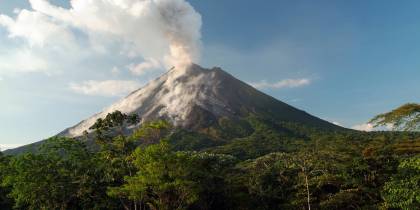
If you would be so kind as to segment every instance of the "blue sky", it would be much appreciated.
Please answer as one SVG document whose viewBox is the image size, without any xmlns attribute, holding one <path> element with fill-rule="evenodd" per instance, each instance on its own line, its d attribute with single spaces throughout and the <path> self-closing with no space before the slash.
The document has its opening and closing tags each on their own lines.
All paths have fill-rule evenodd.
<svg viewBox="0 0 420 210">
<path fill-rule="evenodd" d="M 188 0 L 201 17 L 202 52 L 200 64 L 206 67 L 219 66 L 240 79 L 256 85 L 263 91 L 283 101 L 324 119 L 349 127 L 365 123 L 373 116 L 407 102 L 418 102 L 420 97 L 420 1 L 397 1 L 386 0 L 352 1 L 341 0 L 331 1 L 288 1 L 270 0 L 262 1 L 240 0 Z M 4 147 L 29 143 L 51 136 L 100 110 L 120 98 L 132 88 L 140 86 L 164 71 L 158 68 L 140 75 L 131 75 L 127 64 L 141 62 L 142 58 L 128 58 L 111 50 L 105 52 L 95 49 L 63 45 L 60 39 L 50 42 L 59 49 L 37 47 L 27 43 L 23 37 L 10 37 L 10 30 L 0 25 L 0 61 L 7 64 L 0 65 L 0 144 Z M 110 94 L 96 91 L 88 92 L 73 87 L 90 81 L 103 81 L 107 80 L 124 81 L 125 92 Z M 32 10 L 27 0 L 6 1 L 0 0 L 0 13 L 15 18 L 20 11 L 15 8 Z M 81 47 L 92 41 L 81 31 L 72 28 L 72 37 Z M 11 55 L 31 51 L 30 56 L 24 53 L 23 60 L 15 61 Z M 26 58 L 40 67 L 30 72 Z M 56 0 L 51 3 L 68 8 L 69 2 Z M 119 49 L 115 43 L 109 43 L 107 49 Z M 291 85 L 299 81 L 307 81 L 300 84 Z M 37 55 L 47 61 L 37 60 Z M 108 43 L 104 35 L 102 43 Z M 23 67 L 29 70 L 18 70 Z"/>
</svg>

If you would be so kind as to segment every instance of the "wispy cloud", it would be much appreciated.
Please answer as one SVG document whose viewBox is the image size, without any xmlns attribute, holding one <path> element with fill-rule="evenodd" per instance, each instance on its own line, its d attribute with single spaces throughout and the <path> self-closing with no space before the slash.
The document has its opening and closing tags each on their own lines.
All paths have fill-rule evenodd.
<svg viewBox="0 0 420 210">
<path fill-rule="evenodd" d="M 383 126 L 375 127 L 373 124 L 369 123 L 361 123 L 363 124 L 358 124 L 351 127 L 351 129 L 353 129 L 363 131 L 389 131 L 393 130 L 393 126 L 390 124 L 385 125 L 387 126 Z"/>
<path fill-rule="evenodd" d="M 358 124 L 351 127 L 353 129 L 363 131 L 372 131 L 374 130 L 374 126 L 370 123 L 361 123 L 363 124 Z"/>
<path fill-rule="evenodd" d="M 22 146 L 22 144 L 0 144 L 0 151 L 2 151 L 15 148 Z"/>
<path fill-rule="evenodd" d="M 145 74 L 151 71 L 160 69 L 162 66 L 157 60 L 153 59 L 148 59 L 143 62 L 138 64 L 134 64 L 134 63 L 127 66 L 129 70 L 133 75 L 140 76 Z"/>
<path fill-rule="evenodd" d="M 275 82 L 268 82 L 264 80 L 259 82 L 251 82 L 250 84 L 254 87 L 260 89 L 276 89 L 293 88 L 305 86 L 310 84 L 311 82 L 311 80 L 306 78 L 302 78 L 300 79 L 286 79 Z"/>
<path fill-rule="evenodd" d="M 11 17 L 4 15 L 0 14 L 0 25 L 6 28 L 9 32 L 9 38 L 15 38 L 19 37 L 22 38 L 28 42 L 30 46 L 40 46 L 53 45 L 58 43 L 71 47 L 75 38 L 69 29 L 63 24 L 58 24 L 50 18 L 43 13 L 25 10 L 18 11 L 16 19 L 12 19 Z"/>
<path fill-rule="evenodd" d="M 139 82 L 130 80 L 106 80 L 102 81 L 92 80 L 88 80 L 90 81 L 85 81 L 81 83 L 70 83 L 69 87 L 72 91 L 77 93 L 86 95 L 103 96 L 120 96 L 126 94 L 139 88 L 142 85 Z"/>
<path fill-rule="evenodd" d="M 16 12 L 16 19 L 5 15 L 0 14 L 0 28 L 4 28 L 8 33 L 9 41 L 0 43 L 4 46 L 0 46 L 0 74 L 4 75 L 39 72 L 49 74 L 59 71 L 60 67 L 75 63 L 74 55 L 81 57 L 85 55 L 87 50 L 81 48 L 71 30 L 63 24 L 58 23 L 42 13 L 31 11 L 25 9 Z M 2 39 L 7 37 L 0 37 Z"/>
<path fill-rule="evenodd" d="M 111 70 L 111 74 L 114 76 L 118 75 L 122 72 L 121 71 L 117 66 L 114 66 Z"/>
<path fill-rule="evenodd" d="M 34 72 L 40 72 L 49 73 L 47 71 L 50 66 L 46 60 L 40 56 L 27 49 L 16 49 L 11 51 L 8 53 L 0 53 L 0 74 L 12 74 Z"/>
</svg>

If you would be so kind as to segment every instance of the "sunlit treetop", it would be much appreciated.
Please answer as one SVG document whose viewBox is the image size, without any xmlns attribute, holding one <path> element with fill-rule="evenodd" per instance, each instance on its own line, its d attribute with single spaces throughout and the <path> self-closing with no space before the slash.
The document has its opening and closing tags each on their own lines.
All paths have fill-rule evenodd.
<svg viewBox="0 0 420 210">
<path fill-rule="evenodd" d="M 390 112 L 378 115 L 371 120 L 370 123 L 373 123 L 375 127 L 382 126 L 392 125 L 393 130 L 420 131 L 420 104 L 414 103 L 408 103 L 395 109 Z"/>
</svg>

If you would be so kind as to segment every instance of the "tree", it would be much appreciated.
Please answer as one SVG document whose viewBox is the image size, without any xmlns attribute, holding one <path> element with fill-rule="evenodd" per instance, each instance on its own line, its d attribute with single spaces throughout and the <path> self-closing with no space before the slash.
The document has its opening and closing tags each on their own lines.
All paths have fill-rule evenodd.
<svg viewBox="0 0 420 210">
<path fill-rule="evenodd" d="M 259 158 L 245 165 L 245 173 L 249 174 L 246 184 L 251 195 L 256 200 L 254 205 L 259 209 L 299 209 L 303 208 L 308 209 L 312 209 L 312 204 L 318 202 L 321 198 L 323 193 L 321 189 L 325 187 L 329 187 L 328 181 L 334 180 L 333 172 L 335 168 L 339 167 L 336 162 L 337 156 L 333 158 L 330 153 L 317 152 L 307 149 L 301 149 L 303 150 L 291 153 L 272 153 Z M 335 189 L 325 193 L 331 194 L 339 189 Z"/>
<path fill-rule="evenodd" d="M 373 123 L 375 127 L 382 126 L 387 126 L 388 124 L 392 125 L 393 129 L 398 130 L 415 131 L 420 129 L 420 104 L 413 103 L 409 103 L 399 107 L 395 109 L 390 112 L 378 115 L 371 120 L 370 123 Z"/>
<path fill-rule="evenodd" d="M 9 187 L 3 186 L 1 186 L 2 181 L 7 174 L 9 170 L 8 166 L 9 164 L 10 159 L 9 157 L 5 157 L 0 151 L 0 209 L 12 209 L 13 203 L 11 199 L 7 196 L 10 192 L 10 191 Z"/>
<path fill-rule="evenodd" d="M 141 125 L 140 128 L 134 131 L 130 138 L 141 143 L 143 145 L 147 145 L 159 143 L 161 139 L 165 139 L 167 137 L 171 134 L 173 130 L 173 126 L 168 122 L 163 120 L 158 120 L 156 121 L 146 122 Z"/>
<path fill-rule="evenodd" d="M 414 157 L 402 160 L 398 168 L 398 173 L 392 177 L 390 181 L 386 182 L 383 188 L 382 195 L 384 199 L 386 207 L 396 208 L 400 208 L 406 210 L 419 208 L 420 204 L 420 156 Z"/>
<path fill-rule="evenodd" d="M 134 201 L 147 204 L 148 208 L 165 210 L 174 209 L 186 209 L 194 207 L 198 209 L 223 209 L 228 202 L 226 198 L 226 184 L 224 178 L 226 171 L 234 165 L 235 161 L 233 157 L 226 155 L 219 155 L 197 152 L 178 152 L 174 151 L 166 140 L 162 140 L 159 144 L 150 145 L 145 148 L 137 148 L 133 155 L 135 165 L 139 172 L 134 176 L 126 177 L 126 183 L 120 187 L 111 188 L 108 194 L 118 197 L 124 196 Z"/>
<path fill-rule="evenodd" d="M 124 182 L 124 177 L 130 177 L 134 175 L 137 170 L 133 162 L 133 158 L 132 154 L 139 145 L 144 145 L 158 143 L 160 139 L 164 138 L 170 133 L 171 125 L 165 121 L 158 121 L 146 122 L 133 132 L 133 134 L 128 136 L 125 128 L 139 123 L 139 118 L 136 114 L 128 115 L 124 114 L 119 111 L 116 111 L 108 114 L 104 119 L 100 118 L 96 121 L 94 125 L 90 127 L 94 132 L 96 142 L 100 145 L 99 155 L 106 166 L 106 176 L 109 182 L 108 185 L 110 189 L 121 186 Z M 125 209 L 136 209 L 144 204 L 142 200 L 133 199 L 131 203 L 125 196 L 120 196 L 111 192 L 110 195 L 120 199 L 121 204 L 123 205 Z"/>
<path fill-rule="evenodd" d="M 127 115 L 119 111 L 115 111 L 115 112 L 107 114 L 104 119 L 100 118 L 90 128 L 93 132 L 96 142 L 99 146 L 98 156 L 101 162 L 104 166 L 105 176 L 107 183 L 107 187 L 114 187 L 122 185 L 124 181 L 124 177 L 133 175 L 135 173 L 135 169 L 131 159 L 131 155 L 139 143 L 133 138 L 129 138 L 127 137 L 125 128 L 131 126 L 136 125 L 139 121 L 139 117 L 135 114 L 131 115 Z M 121 199 L 120 202 L 125 209 L 137 208 L 137 203 Z"/>
<path fill-rule="evenodd" d="M 244 209 L 251 206 L 255 209 L 290 209 L 297 208 L 290 203 L 296 193 L 295 187 L 298 181 L 297 179 L 298 171 L 297 169 L 288 167 L 288 163 L 287 161 L 289 157 L 286 153 L 272 153 L 253 160 L 242 163 L 237 166 L 240 171 L 240 176 L 236 178 L 236 180 L 246 186 L 249 196 L 243 200 L 249 201 L 245 204 Z"/>
<path fill-rule="evenodd" d="M 92 158 L 95 155 L 88 151 L 86 147 L 82 142 L 72 139 L 55 137 L 48 140 L 40 149 L 38 154 L 26 154 L 12 158 L 9 167 L 11 171 L 6 176 L 3 181 L 3 185 L 11 188 L 10 196 L 15 200 L 17 208 L 38 209 L 83 209 L 112 208 L 109 197 L 106 196 L 102 181 L 103 174 L 99 171 L 97 162 Z"/>
<path fill-rule="evenodd" d="M 108 185 L 111 188 L 121 186 L 124 182 L 124 177 L 129 177 L 134 176 L 137 170 L 133 162 L 133 158 L 132 154 L 139 145 L 145 145 L 157 143 L 171 133 L 172 126 L 168 122 L 161 120 L 149 122 L 145 122 L 129 136 L 126 127 L 134 126 L 138 124 L 140 120 L 136 114 L 128 115 L 116 110 L 115 112 L 107 114 L 107 115 L 104 119 L 100 118 L 89 128 L 94 131 L 95 139 L 100 148 L 99 153 L 98 153 L 106 167 L 106 176 L 109 182 Z M 125 209 L 136 209 L 143 204 L 141 200 L 134 200 L 130 201 L 124 196 L 118 196 L 112 193 L 109 193 L 120 200 Z"/>
<path fill-rule="evenodd" d="M 322 159 L 322 156 L 312 151 L 304 150 L 299 151 L 299 152 L 286 155 L 286 160 L 289 168 L 294 168 L 299 170 L 298 176 L 302 179 L 304 188 L 305 186 L 306 200 L 308 210 L 311 210 L 311 191 L 309 185 L 309 181 L 312 176 L 318 176 L 327 172 L 327 167 L 326 160 Z"/>
<path fill-rule="evenodd" d="M 98 155 L 105 167 L 105 176 L 108 180 L 110 186 L 117 186 L 123 183 L 123 177 L 132 174 L 134 169 L 129 159 L 129 157 L 136 147 L 135 142 L 128 139 L 125 133 L 125 127 L 133 125 L 139 122 L 139 119 L 137 115 L 127 115 L 119 111 L 115 111 L 111 113 L 108 113 L 104 119 L 100 118 L 89 128 L 93 133 L 95 140 L 100 149 L 99 150 Z M 87 130 L 84 134 L 88 137 Z M 122 205 L 127 205 L 123 202 L 122 200 Z"/>
<path fill-rule="evenodd" d="M 192 181 L 198 197 L 192 206 L 192 209 L 208 210 L 213 209 L 232 209 L 232 189 L 229 182 L 226 178 L 232 173 L 232 169 L 237 162 L 237 159 L 231 155 L 215 154 L 204 152 L 177 152 L 178 155 L 182 156 L 186 156 L 187 160 L 182 162 L 182 168 L 186 171 L 187 175 L 185 179 Z"/>
<path fill-rule="evenodd" d="M 95 131 L 93 132 L 96 136 L 96 141 L 103 146 L 112 141 L 112 138 L 119 135 L 124 137 L 125 131 L 125 127 L 137 124 L 140 120 L 137 114 L 127 115 L 118 110 L 111 113 L 108 113 L 104 119 L 100 118 L 88 129 Z"/>
<path fill-rule="evenodd" d="M 183 155 L 174 153 L 167 142 L 163 141 L 161 143 L 149 146 L 145 148 L 137 148 L 133 155 L 135 165 L 138 170 L 137 175 L 126 177 L 126 184 L 120 187 L 111 188 L 109 194 L 112 196 L 122 197 L 121 196 L 127 197 L 131 200 L 145 203 L 152 209 L 170 210 L 171 209 L 184 209 L 190 204 L 197 200 L 197 193 L 193 183 L 189 180 L 183 179 L 187 174 L 183 169 L 181 164 L 188 159 Z"/>
</svg>

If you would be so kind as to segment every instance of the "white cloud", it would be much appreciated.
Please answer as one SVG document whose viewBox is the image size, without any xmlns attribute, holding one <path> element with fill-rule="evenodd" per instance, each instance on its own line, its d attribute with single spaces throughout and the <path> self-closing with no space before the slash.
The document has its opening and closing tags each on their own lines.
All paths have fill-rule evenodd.
<svg viewBox="0 0 420 210">
<path fill-rule="evenodd" d="M 344 127 L 343 126 L 341 123 L 334 121 L 332 123 L 338 126 Z"/>
<path fill-rule="evenodd" d="M 373 131 L 374 129 L 374 128 L 373 124 L 369 123 L 364 123 L 356 125 L 355 125 L 351 127 L 353 129 L 363 131 Z"/>
<path fill-rule="evenodd" d="M 380 126 L 376 127 L 372 124 L 370 123 L 361 123 L 363 124 L 358 124 L 351 127 L 351 129 L 353 129 L 363 131 L 390 131 L 394 129 L 393 125 L 392 124 L 388 124 L 384 126 Z"/>
<path fill-rule="evenodd" d="M 108 80 L 102 81 L 88 80 L 90 81 L 85 81 L 81 83 L 70 83 L 69 88 L 73 91 L 80 94 L 90 95 L 105 96 L 121 96 L 126 94 L 139 88 L 141 85 L 138 81 L 124 80 Z"/>
<path fill-rule="evenodd" d="M 77 61 L 82 59 L 91 52 L 85 47 L 81 48 L 75 36 L 72 31 L 66 24 L 60 23 L 48 16 L 37 11 L 31 11 L 25 9 L 13 11 L 17 14 L 16 19 L 0 13 L 0 27 L 5 28 L 8 33 L 7 40 L 3 39 L 7 37 L 0 37 L 0 75 L 13 75 L 23 73 L 29 73 L 38 72 L 50 75 L 54 73 L 62 71 L 66 67 L 72 65 L 73 69 L 77 65 Z"/>
<path fill-rule="evenodd" d="M 22 144 L 0 144 L 0 151 L 4 151 L 10 149 L 16 148 L 24 145 Z"/>
<path fill-rule="evenodd" d="M 9 32 L 9 37 L 14 38 L 18 37 L 23 38 L 28 41 L 29 45 L 32 46 L 56 45 L 59 44 L 62 48 L 64 44 L 65 46 L 71 48 L 74 41 L 74 37 L 70 30 L 63 25 L 57 23 L 47 16 L 39 12 L 35 11 L 30 11 L 23 9 L 25 10 L 16 11 L 18 15 L 15 20 L 8 16 L 4 15 L 0 15 L 0 25 L 6 28 Z"/>
<path fill-rule="evenodd" d="M 145 74 L 151 71 L 156 70 L 162 67 L 158 61 L 154 59 L 147 59 L 147 60 L 143 62 L 138 64 L 134 64 L 134 63 L 127 66 L 127 67 L 132 74 L 135 75 L 140 76 Z"/>
<path fill-rule="evenodd" d="M 11 49 L 9 53 L 0 53 L 0 74 L 13 73 L 42 72 L 46 72 L 50 66 L 49 62 L 29 49 Z"/>
<path fill-rule="evenodd" d="M 261 89 L 277 89 L 290 88 L 294 88 L 309 85 L 311 82 L 311 80 L 306 78 L 301 78 L 303 79 L 287 79 L 276 82 L 271 83 L 264 80 L 259 82 L 251 83 L 250 83 L 253 87 Z"/>
<path fill-rule="evenodd" d="M 292 98 L 294 99 L 290 99 L 289 102 L 294 102 L 292 103 L 300 102 L 304 99 L 298 98 Z"/>
<path fill-rule="evenodd" d="M 115 66 L 111 69 L 111 74 L 115 76 L 116 75 L 120 74 L 121 72 L 119 68 Z"/>
</svg>

